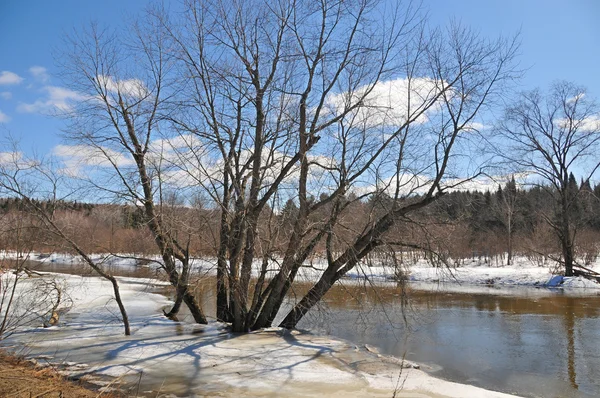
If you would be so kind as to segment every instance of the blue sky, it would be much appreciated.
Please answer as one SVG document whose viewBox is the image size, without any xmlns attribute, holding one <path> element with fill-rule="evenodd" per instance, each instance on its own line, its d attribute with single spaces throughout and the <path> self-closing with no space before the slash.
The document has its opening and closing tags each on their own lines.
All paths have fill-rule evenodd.
<svg viewBox="0 0 600 398">
<path fill-rule="evenodd" d="M 60 106 L 73 94 L 63 89 L 53 55 L 61 48 L 64 35 L 94 20 L 112 26 L 118 26 L 144 8 L 148 0 L 120 0 L 84 1 L 78 0 L 34 1 L 0 0 L 0 133 L 10 133 L 20 139 L 24 150 L 48 153 L 61 142 L 60 132 L 64 122 L 48 115 L 53 106 Z M 521 83 L 521 88 L 548 87 L 554 80 L 565 79 L 586 86 L 592 96 L 600 97 L 600 78 L 597 71 L 600 65 L 600 25 L 596 22 L 600 14 L 600 1 L 590 0 L 528 0 L 423 0 L 424 7 L 429 10 L 431 25 L 446 24 L 452 17 L 480 31 L 483 36 L 494 37 L 501 34 L 511 35 L 520 30 L 522 41 L 520 63 L 527 71 Z"/>
</svg>

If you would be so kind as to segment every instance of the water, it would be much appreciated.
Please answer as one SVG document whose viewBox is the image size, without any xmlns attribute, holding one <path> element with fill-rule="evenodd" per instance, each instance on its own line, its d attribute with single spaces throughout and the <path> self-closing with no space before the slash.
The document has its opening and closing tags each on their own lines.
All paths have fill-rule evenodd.
<svg viewBox="0 0 600 398">
<path fill-rule="evenodd" d="M 507 289 L 479 289 L 465 293 L 466 287 L 458 288 L 464 292 L 449 293 L 439 289 L 417 285 L 405 289 L 391 284 L 366 288 L 349 282 L 345 285 L 334 287 L 325 298 L 324 303 L 308 313 L 297 327 L 321 334 L 327 334 L 348 340 L 358 345 L 369 344 L 384 353 L 406 358 L 422 364 L 424 369 L 437 377 L 528 397 L 595 397 L 600 395 L 600 296 L 593 290 L 571 293 L 529 288 Z M 202 297 L 207 314 L 214 313 L 214 283 L 206 281 Z M 152 276 L 150 270 L 134 268 L 119 272 L 125 276 Z M 81 266 L 50 264 L 54 272 L 76 272 Z"/>
<path fill-rule="evenodd" d="M 464 294 L 413 290 L 409 295 L 409 305 L 402 308 L 402 290 L 389 286 L 366 290 L 350 287 L 338 289 L 327 297 L 325 310 L 312 312 L 299 326 L 321 333 L 327 333 L 360 344 L 367 344 L 377 347 L 384 353 L 406 358 L 424 364 L 424 369 L 441 378 L 491 389 L 531 397 L 595 397 L 600 395 L 600 297 L 596 295 L 572 295 L 540 289 L 512 289 L 509 295 L 477 293 Z"/>
</svg>

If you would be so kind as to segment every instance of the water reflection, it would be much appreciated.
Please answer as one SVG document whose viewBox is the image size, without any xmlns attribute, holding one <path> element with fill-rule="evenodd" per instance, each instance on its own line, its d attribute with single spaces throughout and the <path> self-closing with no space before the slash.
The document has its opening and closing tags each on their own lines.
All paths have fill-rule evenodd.
<svg viewBox="0 0 600 398">
<path fill-rule="evenodd" d="M 564 323 L 566 332 L 567 343 L 568 365 L 567 363 L 569 381 L 571 385 L 574 389 L 578 389 L 578 385 L 576 380 L 575 359 L 575 315 L 570 306 L 565 309 Z"/>
<path fill-rule="evenodd" d="M 384 352 L 400 356 L 406 353 L 408 359 L 431 364 L 437 376 L 530 397 L 590 397 L 600 395 L 600 384 L 597 379 L 600 369 L 600 350 L 596 343 L 600 326 L 600 296 L 574 296 L 540 289 L 518 289 L 511 296 L 491 294 L 467 294 L 414 290 L 409 293 L 409 306 L 403 306 L 400 298 L 402 293 L 397 287 L 389 286 L 368 289 L 360 293 L 361 287 L 346 286 L 333 291 L 326 298 L 327 308 L 310 315 L 300 326 L 320 332 L 326 332 L 362 344 L 366 343 L 380 347 Z M 404 325 L 404 317 L 408 318 L 408 325 Z"/>
</svg>

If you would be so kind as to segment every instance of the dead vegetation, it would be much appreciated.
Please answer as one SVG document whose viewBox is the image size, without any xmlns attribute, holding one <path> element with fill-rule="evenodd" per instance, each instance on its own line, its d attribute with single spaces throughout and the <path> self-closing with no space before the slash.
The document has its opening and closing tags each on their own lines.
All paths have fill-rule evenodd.
<svg viewBox="0 0 600 398">
<path fill-rule="evenodd" d="M 94 391 L 84 386 L 68 380 L 51 367 L 37 367 L 25 360 L 12 356 L 0 351 L 0 397 L 11 398 L 113 398 L 120 396 L 112 393 L 103 393 L 98 391 Z"/>
</svg>

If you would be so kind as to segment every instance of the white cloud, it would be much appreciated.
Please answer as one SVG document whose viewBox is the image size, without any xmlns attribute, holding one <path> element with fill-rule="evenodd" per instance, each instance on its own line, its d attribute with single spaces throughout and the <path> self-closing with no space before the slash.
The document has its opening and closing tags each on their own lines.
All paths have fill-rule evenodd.
<svg viewBox="0 0 600 398">
<path fill-rule="evenodd" d="M 86 165 L 106 166 L 110 165 L 111 161 L 120 166 L 125 166 L 134 165 L 134 160 L 116 151 L 106 148 L 81 145 L 58 145 L 53 149 L 53 154 L 65 159 L 81 159 Z"/>
<path fill-rule="evenodd" d="M 600 132 L 600 117 L 598 116 L 592 116 L 582 120 L 579 129 L 588 132 Z"/>
<path fill-rule="evenodd" d="M 400 174 L 399 178 L 393 177 L 387 179 L 377 188 L 381 188 L 385 187 L 385 192 L 390 195 L 394 195 L 397 188 L 400 196 L 407 196 L 415 193 L 422 194 L 426 193 L 430 187 L 432 181 L 427 176 L 408 172 Z"/>
<path fill-rule="evenodd" d="M 39 66 L 34 66 L 30 68 L 29 67 L 29 71 L 33 76 L 33 77 L 40 81 L 45 83 L 49 80 L 49 76 L 45 67 Z"/>
<path fill-rule="evenodd" d="M 585 132 L 600 132 L 600 116 L 595 115 L 582 119 L 573 121 L 575 127 L 580 131 Z M 570 121 L 566 119 L 560 119 L 556 121 L 556 126 L 557 126 L 563 129 L 568 129 Z"/>
<path fill-rule="evenodd" d="M 4 99 L 5 100 L 10 100 L 12 97 L 12 93 L 7 91 L 3 91 L 5 92 L 0 92 L 0 98 Z"/>
<path fill-rule="evenodd" d="M 495 192 L 501 185 L 502 189 L 513 176 L 516 180 L 516 185 L 522 189 L 526 184 L 526 180 L 530 177 L 531 173 L 517 173 L 515 174 L 483 176 L 476 178 L 458 177 L 446 178 L 441 181 L 440 187 L 447 192 L 458 192 L 473 191 L 484 192 L 486 191 Z M 432 183 L 432 179 L 422 174 L 414 174 L 407 172 L 400 175 L 398 181 L 395 177 L 390 177 L 378 182 L 377 184 L 369 184 L 352 187 L 352 191 L 359 195 L 363 195 L 383 190 L 387 194 L 391 196 L 394 195 L 396 188 L 399 187 L 399 195 L 425 194 L 430 188 Z"/>
<path fill-rule="evenodd" d="M 149 169 L 160 168 L 163 182 L 171 186 L 179 188 L 186 188 L 200 185 L 205 187 L 218 186 L 222 183 L 224 166 L 222 157 L 211 154 L 196 135 L 186 134 L 170 138 L 158 139 L 151 141 L 147 155 L 147 164 Z M 58 145 L 53 150 L 53 155 L 57 156 L 64 163 L 63 173 L 74 177 L 82 175 L 86 168 L 92 167 L 103 168 L 110 173 L 109 169 L 114 165 L 121 168 L 135 166 L 134 161 L 129 155 L 105 148 L 82 145 Z M 281 172 L 283 167 L 290 159 L 290 155 L 275 150 L 271 155 L 265 151 L 263 155 L 263 164 L 268 164 L 264 171 L 264 184 L 269 185 Z M 323 167 L 331 167 L 335 166 L 335 160 L 326 156 L 310 156 L 311 163 L 317 163 Z M 283 183 L 292 183 L 296 181 L 299 175 L 299 163 L 290 170 Z M 252 154 L 250 150 L 242 150 L 239 155 L 240 163 L 244 164 L 251 158 Z M 312 166 L 310 179 L 320 178 L 324 171 L 316 166 Z M 251 169 L 245 172 L 250 173 Z"/>
<path fill-rule="evenodd" d="M 0 112 L 0 123 L 5 123 L 11 120 L 11 118 L 7 115 L 1 111 Z"/>
<path fill-rule="evenodd" d="M 110 76 L 99 75 L 97 78 L 98 84 L 107 91 L 113 93 L 118 93 L 136 98 L 142 98 L 148 96 L 149 92 L 144 83 L 138 79 L 134 79 L 116 80 Z"/>
<path fill-rule="evenodd" d="M 471 131 L 475 132 L 488 129 L 490 128 L 490 126 L 477 122 L 471 122 L 464 126 L 464 131 Z"/>
<path fill-rule="evenodd" d="M 500 187 L 504 188 L 506 185 L 513 177 L 518 188 L 523 189 L 528 184 L 528 180 L 536 173 L 524 172 L 519 173 L 514 173 L 499 175 L 487 175 L 472 179 L 451 178 L 445 180 L 443 186 L 448 187 L 447 191 L 477 191 L 482 192 L 489 191 L 494 192 Z"/>
<path fill-rule="evenodd" d="M 23 154 L 20 152 L 0 152 L 0 165 L 8 165 L 20 163 L 23 159 Z"/>
<path fill-rule="evenodd" d="M 575 103 L 582 99 L 584 96 L 585 98 L 585 92 L 584 94 L 583 92 L 578 94 L 573 97 L 567 99 L 566 103 L 569 104 Z"/>
<path fill-rule="evenodd" d="M 88 166 L 107 167 L 111 166 L 113 163 L 120 167 L 132 166 L 134 163 L 133 159 L 113 150 L 106 148 L 81 145 L 58 145 L 53 150 L 53 154 L 62 160 L 65 165 L 64 172 L 69 175 L 76 176 L 80 174 L 81 169 Z"/>
<path fill-rule="evenodd" d="M 20 84 L 23 80 L 24 79 L 15 73 L 8 71 L 3 71 L 1 72 L 0 73 L 0 85 L 15 85 Z"/>
<path fill-rule="evenodd" d="M 411 79 L 399 78 L 394 80 L 378 82 L 372 90 L 363 101 L 361 107 L 351 114 L 354 118 L 353 123 L 364 123 L 370 126 L 398 126 L 404 124 L 408 118 L 413 118 L 424 107 L 430 107 L 434 98 L 439 91 L 439 83 L 433 79 L 427 78 L 415 78 Z M 341 113 L 348 107 L 358 102 L 367 93 L 368 87 L 362 87 L 351 93 L 343 93 L 331 95 L 327 100 L 327 107 L 334 113 Z M 421 123 L 427 122 L 427 117 L 423 114 L 415 122 Z"/>
<path fill-rule="evenodd" d="M 162 153 L 166 151 L 174 151 L 180 149 L 193 148 L 197 148 L 201 146 L 201 142 L 197 136 L 190 134 L 182 134 L 171 138 L 159 139 L 153 140 L 150 145 L 151 147 L 151 151 L 157 153 Z"/>
<path fill-rule="evenodd" d="M 39 99 L 32 103 L 22 103 L 18 105 L 17 110 L 23 113 L 46 113 L 58 111 L 61 112 L 67 112 L 73 109 L 71 103 L 73 101 L 80 101 L 86 98 L 85 96 L 72 90 L 66 88 L 54 86 L 44 86 L 43 89 L 47 94 L 46 98 L 42 99 Z"/>
</svg>

